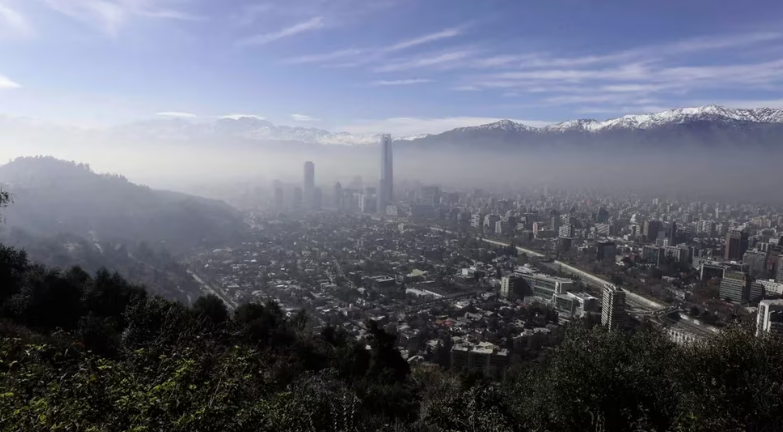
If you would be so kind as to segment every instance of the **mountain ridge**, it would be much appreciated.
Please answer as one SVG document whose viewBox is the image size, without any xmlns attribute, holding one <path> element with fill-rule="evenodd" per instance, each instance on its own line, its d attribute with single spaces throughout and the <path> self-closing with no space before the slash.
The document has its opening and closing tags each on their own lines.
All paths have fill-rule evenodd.
<svg viewBox="0 0 783 432">
<path fill-rule="evenodd" d="M 242 236 L 244 225 L 241 216 L 236 210 L 223 202 L 175 192 L 156 190 L 129 182 L 124 176 L 94 173 L 87 164 L 78 164 L 49 157 L 20 158 L 0 167 L 0 182 L 4 190 L 12 194 L 15 203 L 6 210 L 5 221 L 10 229 L 17 228 L 36 235 L 72 234 L 95 240 L 123 240 L 144 241 L 161 245 L 174 252 L 218 244 Z"/>
<path fill-rule="evenodd" d="M 266 120 L 250 116 L 240 116 L 207 122 L 178 118 L 148 120 L 124 124 L 104 129 L 87 130 L 63 127 L 31 120 L 0 117 L 0 135 L 14 137 L 18 142 L 33 141 L 43 136 L 58 140 L 134 143 L 155 141 L 175 142 L 215 143 L 233 142 L 250 144 L 257 143 L 297 144 L 346 147 L 371 145 L 378 142 L 379 134 L 353 134 L 346 132 L 336 132 L 310 127 L 276 125 Z M 715 105 L 706 105 L 701 107 L 676 108 L 655 113 L 626 115 L 605 120 L 587 119 L 573 119 L 538 127 L 506 119 L 481 125 L 462 127 L 436 133 L 394 137 L 396 141 L 408 146 L 454 137 L 460 140 L 493 140 L 502 135 L 506 144 L 530 139 L 555 141 L 570 138 L 578 139 L 582 135 L 620 134 L 624 133 L 650 135 L 650 131 L 682 128 L 687 133 L 693 133 L 691 126 L 707 126 L 727 130 L 747 129 L 748 135 L 736 134 L 732 139 L 751 142 L 756 138 L 754 134 L 766 137 L 771 134 L 783 138 L 783 109 L 770 108 L 736 109 Z"/>
</svg>

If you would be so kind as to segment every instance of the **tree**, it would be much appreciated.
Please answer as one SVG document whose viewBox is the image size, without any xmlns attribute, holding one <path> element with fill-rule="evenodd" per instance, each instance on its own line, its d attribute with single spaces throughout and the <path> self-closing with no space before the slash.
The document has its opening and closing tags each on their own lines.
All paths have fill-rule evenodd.
<svg viewBox="0 0 783 432">
<path fill-rule="evenodd" d="M 210 295 L 200 297 L 195 303 L 193 307 L 194 311 L 198 316 L 206 318 L 212 323 L 217 325 L 221 325 L 226 322 L 229 316 L 227 308 L 224 302 L 219 297 L 214 294 L 208 294 Z"/>
</svg>

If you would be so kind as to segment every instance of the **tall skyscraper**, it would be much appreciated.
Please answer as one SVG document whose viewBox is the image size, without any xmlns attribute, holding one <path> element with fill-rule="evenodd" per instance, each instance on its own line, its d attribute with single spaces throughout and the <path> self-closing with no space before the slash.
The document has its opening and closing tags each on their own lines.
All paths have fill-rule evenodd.
<svg viewBox="0 0 783 432">
<path fill-rule="evenodd" d="M 676 244 L 677 234 L 677 226 L 676 222 L 672 221 L 667 237 L 669 240 L 669 246 L 673 246 Z"/>
<path fill-rule="evenodd" d="M 343 200 L 343 189 L 341 183 L 337 182 L 334 186 L 333 193 L 333 201 L 335 208 L 339 211 L 344 209 Z"/>
<path fill-rule="evenodd" d="M 654 242 L 658 236 L 658 232 L 660 231 L 662 225 L 660 221 L 656 220 L 645 221 L 643 228 L 643 233 L 645 237 L 648 242 Z"/>
<path fill-rule="evenodd" d="M 742 260 L 743 256 L 748 248 L 749 241 L 748 234 L 743 231 L 737 230 L 730 230 L 726 237 L 725 244 L 725 252 L 724 259 L 729 260 L 738 261 Z"/>
<path fill-rule="evenodd" d="M 283 188 L 280 186 L 276 186 L 274 189 L 274 204 L 277 209 L 282 209 L 284 206 L 284 195 Z"/>
<path fill-rule="evenodd" d="M 622 289 L 610 284 L 606 284 L 603 289 L 602 314 L 602 325 L 607 326 L 610 331 L 621 327 L 625 317 L 625 304 L 626 302 L 625 293 Z"/>
<path fill-rule="evenodd" d="M 303 197 L 304 203 L 306 208 L 311 208 L 313 204 L 314 200 L 315 178 L 315 167 L 313 162 L 307 161 L 304 165 L 304 186 L 303 190 L 304 192 Z"/>
<path fill-rule="evenodd" d="M 377 196 L 377 211 L 385 214 L 386 206 L 393 201 L 393 157 L 392 140 L 391 135 L 385 134 L 380 137 L 381 155 L 381 169 L 379 186 Z"/>
</svg>

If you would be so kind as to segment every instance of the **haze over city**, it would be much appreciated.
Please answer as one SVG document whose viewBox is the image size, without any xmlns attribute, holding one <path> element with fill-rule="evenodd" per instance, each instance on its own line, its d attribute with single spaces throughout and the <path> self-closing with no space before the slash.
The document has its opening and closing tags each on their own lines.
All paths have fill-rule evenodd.
<svg viewBox="0 0 783 432">
<path fill-rule="evenodd" d="M 565 0 L 543 1 L 482 0 L 0 0 L 0 430 L 418 432 L 783 431 L 783 187 L 783 2 Z"/>
</svg>

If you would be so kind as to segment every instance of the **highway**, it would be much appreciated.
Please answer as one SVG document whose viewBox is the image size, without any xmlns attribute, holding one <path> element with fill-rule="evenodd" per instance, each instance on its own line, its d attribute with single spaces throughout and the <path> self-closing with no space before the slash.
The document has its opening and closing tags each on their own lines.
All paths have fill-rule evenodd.
<svg viewBox="0 0 783 432">
<path fill-rule="evenodd" d="M 626 289 L 626 303 L 629 307 L 631 313 L 648 314 L 666 310 L 668 306 L 664 304 L 641 296 L 631 292 Z M 552 265 L 560 266 L 560 270 L 566 273 L 579 276 L 584 282 L 596 288 L 603 289 L 603 286 L 609 282 L 596 275 L 589 273 L 560 261 L 555 260 Z M 541 257 L 546 256 L 539 252 L 517 246 L 517 250 L 530 256 Z M 493 245 L 507 247 L 511 244 L 479 237 L 475 237 L 478 239 Z M 440 228 L 430 227 L 432 230 L 454 234 L 454 232 Z"/>
<path fill-rule="evenodd" d="M 189 270 L 188 269 L 188 273 L 202 286 L 202 288 L 210 293 L 215 295 L 223 301 L 226 305 L 229 311 L 232 311 L 238 306 L 220 290 L 217 290 L 195 273 Z"/>
</svg>

